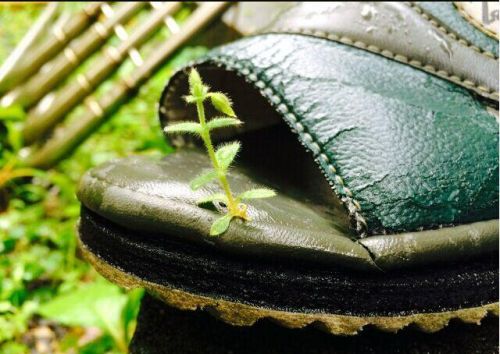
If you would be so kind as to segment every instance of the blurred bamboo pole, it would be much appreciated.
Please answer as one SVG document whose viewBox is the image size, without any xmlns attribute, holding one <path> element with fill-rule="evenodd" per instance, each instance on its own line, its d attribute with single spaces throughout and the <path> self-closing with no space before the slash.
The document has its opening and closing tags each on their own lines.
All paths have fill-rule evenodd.
<svg viewBox="0 0 500 354">
<path fill-rule="evenodd" d="M 194 35 L 219 15 L 230 4 L 227 2 L 207 2 L 201 4 L 181 27 L 180 31 L 176 34 L 171 36 L 164 44 L 157 48 L 153 54 L 138 68 L 129 76 L 122 79 L 97 101 L 92 95 L 86 101 L 88 109 L 70 125 L 56 129 L 52 138 L 39 148 L 33 151 L 24 158 L 24 164 L 34 167 L 47 168 L 52 166 L 68 154 L 82 142 L 123 104 L 132 98 L 136 93 L 138 89 L 151 75 L 155 73 L 168 58 Z"/>
<path fill-rule="evenodd" d="M 120 4 L 114 15 L 101 22 L 96 23 L 78 39 L 71 43 L 50 63 L 50 70 L 40 72 L 29 80 L 26 84 L 16 88 L 5 95 L 0 103 L 5 106 L 16 104 L 28 108 L 37 102 L 48 92 L 64 79 L 78 66 L 87 58 L 101 47 L 110 37 L 113 29 L 116 25 L 127 21 L 135 15 L 145 4 L 141 2 L 132 2 Z"/>
<path fill-rule="evenodd" d="M 27 78 L 35 73 L 48 61 L 60 52 L 70 41 L 81 33 L 91 24 L 93 20 L 98 14 L 100 10 L 101 2 L 95 2 L 86 6 L 83 10 L 78 13 L 69 21 L 62 26 L 55 26 L 53 30 L 54 36 L 49 37 L 47 41 L 35 47 L 29 55 L 29 60 L 23 60 L 21 65 L 13 67 L 5 76 L 0 76 L 0 95 L 16 85 L 23 82 Z"/>
<path fill-rule="evenodd" d="M 47 31 L 50 24 L 56 16 L 58 11 L 59 3 L 54 2 L 46 5 L 41 15 L 5 61 L 0 68 L 0 94 L 6 91 L 7 87 L 9 87 L 14 79 L 15 75 L 13 72 L 16 65 L 23 65 L 21 61 L 28 56 L 28 51 L 33 50 L 35 45 L 40 41 L 44 33 Z"/>
<path fill-rule="evenodd" d="M 51 129 L 64 118 L 65 114 L 69 112 L 87 96 L 98 86 L 116 71 L 126 56 L 131 50 L 144 44 L 149 38 L 152 35 L 161 28 L 166 18 L 176 12 L 181 6 L 181 2 L 171 2 L 158 5 L 151 15 L 130 34 L 129 38 L 116 47 L 107 48 L 96 60 L 96 64 L 90 68 L 88 72 L 77 77 L 77 79 L 63 87 L 55 96 L 51 101 L 49 105 L 40 104 L 28 114 L 23 132 L 25 144 L 30 144 L 42 137 Z"/>
</svg>

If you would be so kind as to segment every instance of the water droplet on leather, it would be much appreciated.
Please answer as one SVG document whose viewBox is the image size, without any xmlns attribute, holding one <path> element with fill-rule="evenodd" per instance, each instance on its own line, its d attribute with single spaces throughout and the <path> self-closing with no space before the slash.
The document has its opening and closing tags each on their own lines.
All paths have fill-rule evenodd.
<svg viewBox="0 0 500 354">
<path fill-rule="evenodd" d="M 450 45 L 450 44 L 446 38 L 441 34 L 435 30 L 429 30 L 428 33 L 438 42 L 440 49 L 441 49 L 447 54 L 450 59 L 452 55 L 452 51 Z"/>
<path fill-rule="evenodd" d="M 361 17 L 362 15 L 363 19 L 368 20 L 372 19 L 377 14 L 377 10 L 375 9 L 374 5 L 370 4 L 365 4 L 362 9 L 361 12 Z"/>
<path fill-rule="evenodd" d="M 376 27 L 374 26 L 370 26 L 366 28 L 366 32 L 369 33 L 371 33 L 375 31 L 376 29 Z"/>
<path fill-rule="evenodd" d="M 449 200 L 450 202 L 456 200 L 459 194 L 459 190 L 455 190 L 451 192 L 448 198 L 448 202 Z"/>
</svg>

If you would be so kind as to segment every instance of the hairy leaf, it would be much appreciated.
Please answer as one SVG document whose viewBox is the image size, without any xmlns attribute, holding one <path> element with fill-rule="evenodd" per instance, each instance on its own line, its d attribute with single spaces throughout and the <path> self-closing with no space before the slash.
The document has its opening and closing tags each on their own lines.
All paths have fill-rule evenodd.
<svg viewBox="0 0 500 354">
<path fill-rule="evenodd" d="M 187 133 L 200 134 L 202 129 L 201 125 L 199 123 L 191 122 L 179 122 L 181 123 L 176 123 L 168 126 L 163 129 L 167 133 Z"/>
<path fill-rule="evenodd" d="M 196 190 L 215 179 L 218 177 L 217 172 L 214 170 L 211 171 L 203 174 L 197 177 L 190 182 L 190 186 L 192 190 Z"/>
<path fill-rule="evenodd" d="M 226 195 L 225 195 L 222 193 L 218 193 L 208 196 L 202 198 L 197 201 L 197 204 L 202 204 L 210 202 L 218 201 L 223 202 L 227 204 L 228 202 Z"/>
<path fill-rule="evenodd" d="M 246 191 L 242 193 L 238 196 L 238 199 L 242 200 L 251 199 L 256 199 L 267 198 L 275 196 L 276 194 L 274 190 L 266 188 L 257 188 L 259 189 L 254 189 Z"/>
<path fill-rule="evenodd" d="M 217 150 L 215 154 L 218 162 L 220 166 L 223 170 L 227 170 L 227 169 L 230 165 L 234 159 L 240 148 L 240 143 L 238 142 L 234 142 L 232 143 L 226 144 L 219 148 Z"/>
<path fill-rule="evenodd" d="M 200 76 L 198 72 L 195 68 L 192 68 L 190 72 L 188 80 L 191 94 L 192 94 L 196 96 L 198 95 L 194 94 L 194 90 L 195 88 L 203 85 L 203 83 Z"/>
<path fill-rule="evenodd" d="M 189 81 L 190 91 L 191 95 L 194 96 L 194 99 L 205 99 L 206 95 L 208 94 L 208 90 L 209 88 L 205 85 L 204 85 L 198 72 L 193 68 L 190 73 L 189 77 Z"/>
<path fill-rule="evenodd" d="M 211 100 L 213 106 L 219 111 L 231 117 L 236 117 L 235 113 L 232 108 L 232 104 L 230 99 L 224 94 L 220 92 L 213 92 L 208 94 Z"/>
<path fill-rule="evenodd" d="M 230 214 L 226 214 L 215 221 L 212 225 L 210 231 L 210 235 L 212 236 L 216 236 L 221 234 L 225 232 L 228 228 L 231 220 L 232 220 L 233 216 Z"/>
<path fill-rule="evenodd" d="M 209 130 L 226 127 L 231 126 L 237 126 L 242 124 L 243 123 L 239 120 L 235 118 L 223 117 L 217 117 L 219 118 L 214 118 L 207 123 L 207 128 L 208 126 Z"/>
</svg>

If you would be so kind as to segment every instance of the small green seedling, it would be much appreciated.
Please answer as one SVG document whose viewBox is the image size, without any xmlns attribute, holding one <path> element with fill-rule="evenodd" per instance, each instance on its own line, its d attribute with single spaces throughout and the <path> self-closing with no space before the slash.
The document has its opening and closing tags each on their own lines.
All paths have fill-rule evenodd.
<svg viewBox="0 0 500 354">
<path fill-rule="evenodd" d="M 248 222 L 247 206 L 240 201 L 244 200 L 273 197 L 276 193 L 272 190 L 265 188 L 252 189 L 244 192 L 235 197 L 232 193 L 227 177 L 228 170 L 241 147 L 239 142 L 227 143 L 215 149 L 210 135 L 211 130 L 225 127 L 242 125 L 241 121 L 237 119 L 230 100 L 226 95 L 220 92 L 209 92 L 209 87 L 203 83 L 199 74 L 196 70 L 192 69 L 189 76 L 189 83 L 190 95 L 185 97 L 186 102 L 196 105 L 199 123 L 193 122 L 182 122 L 171 125 L 165 128 L 165 133 L 190 133 L 201 137 L 214 169 L 193 179 L 190 184 L 191 188 L 195 190 L 212 181 L 217 179 L 224 193 L 216 193 L 199 200 L 198 204 L 210 202 L 223 202 L 227 207 L 227 214 L 216 220 L 211 227 L 210 235 L 214 236 L 222 234 L 227 230 L 232 219 L 237 217 Z M 207 122 L 205 117 L 204 102 L 209 98 L 214 108 L 226 116 L 213 118 Z"/>
</svg>

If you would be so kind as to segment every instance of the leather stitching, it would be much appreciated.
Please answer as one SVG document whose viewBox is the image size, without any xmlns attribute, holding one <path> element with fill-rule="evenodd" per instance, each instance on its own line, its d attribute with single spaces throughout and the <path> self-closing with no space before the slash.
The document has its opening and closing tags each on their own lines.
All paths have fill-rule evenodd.
<svg viewBox="0 0 500 354">
<path fill-rule="evenodd" d="M 456 7 L 458 11 L 465 19 L 484 33 L 495 38 L 496 39 L 498 39 L 498 35 L 487 28 L 479 21 L 478 22 L 475 18 L 471 17 L 469 13 L 467 13 L 461 4 L 454 2 L 454 4 Z"/>
<path fill-rule="evenodd" d="M 353 196 L 352 192 L 345 184 L 343 178 L 336 173 L 336 169 L 329 159 L 327 155 L 321 151 L 321 147 L 314 139 L 312 135 L 306 132 L 303 125 L 294 113 L 291 112 L 280 96 L 262 80 L 259 80 L 257 74 L 250 68 L 245 66 L 229 57 L 223 56 L 216 56 L 211 60 L 220 60 L 229 69 L 236 69 L 237 74 L 244 77 L 246 81 L 251 81 L 253 84 L 278 112 L 282 115 L 284 119 L 298 134 L 304 145 L 311 150 L 317 163 L 321 166 L 322 163 L 327 166 L 327 171 L 321 169 L 327 180 L 335 192 L 342 197 L 341 200 L 347 208 L 349 215 L 355 222 L 356 230 L 361 238 L 366 236 L 368 227 L 365 219 L 361 214 L 361 205 Z M 164 100 L 165 104 L 164 114 L 169 111 L 170 96 L 173 94 L 175 85 L 180 79 L 181 75 L 177 75 L 170 84 Z M 187 67 L 203 63 L 203 59 L 188 64 Z M 335 187 L 337 183 L 345 193 L 340 193 L 340 189 Z M 220 64 L 214 63 L 219 66 Z"/>
<path fill-rule="evenodd" d="M 314 139 L 312 135 L 307 132 L 297 116 L 289 110 L 288 106 L 284 103 L 282 98 L 276 94 L 274 90 L 263 81 L 258 79 L 257 75 L 252 68 L 237 61 L 230 57 L 222 55 L 218 55 L 208 59 L 218 66 L 225 66 L 229 69 L 237 69 L 236 73 L 244 77 L 247 82 L 251 81 L 253 84 L 278 112 L 281 113 L 284 119 L 297 133 L 303 145 L 312 151 L 316 161 L 320 166 L 323 164 L 327 166 L 326 169 L 320 168 L 334 191 L 340 196 L 342 201 L 348 210 L 349 215 L 355 224 L 355 228 L 361 238 L 366 237 L 368 232 L 367 222 L 361 213 L 361 205 L 353 196 L 352 191 L 346 186 L 342 177 L 338 175 L 335 167 L 326 154 L 322 151 L 320 146 Z M 349 45 L 369 50 L 408 64 L 420 67 L 428 71 L 436 69 L 430 65 L 425 65 L 418 61 L 410 59 L 402 55 L 395 54 L 388 50 L 379 48 L 373 45 L 368 45 L 360 41 L 354 41 L 347 37 L 340 37 L 334 34 L 304 29 L 301 33 L 333 40 Z M 175 90 L 174 88 L 181 78 L 181 75 L 175 75 L 172 78 L 166 93 L 163 106 L 160 106 L 160 111 L 166 119 L 170 106 L 171 96 Z M 207 59 L 201 59 L 187 63 L 186 68 L 193 66 L 207 63 Z M 451 75 L 444 71 L 434 71 L 438 75 Z M 460 80 L 457 75 L 452 75 L 451 80 L 455 79 Z M 474 84 L 470 81 L 464 80 L 465 84 Z M 498 92 L 493 92 L 497 95 L 496 99 L 498 100 Z M 385 234 L 386 230 L 382 229 L 381 232 Z M 294 29 L 292 33 L 298 33 Z"/>
<path fill-rule="evenodd" d="M 386 57 L 418 68 L 475 91 L 479 93 L 479 94 L 498 101 L 499 97 L 499 92 L 484 86 L 477 84 L 468 78 L 462 79 L 456 74 L 448 72 L 444 70 L 438 69 L 432 65 L 413 59 L 401 54 L 395 53 L 389 50 L 381 48 L 375 45 L 366 43 L 358 40 L 354 40 L 346 36 L 339 36 L 333 33 L 329 33 L 322 31 L 303 28 L 294 29 L 286 28 L 279 28 L 268 33 L 275 33 L 280 34 L 284 33 L 297 34 L 302 34 L 327 39 L 369 51 Z"/>
<path fill-rule="evenodd" d="M 321 163 L 327 166 L 327 171 L 321 169 L 334 192 L 341 196 L 341 200 L 347 208 L 349 215 L 355 222 L 356 230 L 361 238 L 366 237 L 368 228 L 366 220 L 361 214 L 361 205 L 353 196 L 352 192 L 345 184 L 343 178 L 336 173 L 336 169 L 327 156 L 322 150 L 320 146 L 314 139 L 312 135 L 306 132 L 303 125 L 294 113 L 292 113 L 279 95 L 263 81 L 258 79 L 257 74 L 250 68 L 226 56 L 215 56 L 212 60 L 220 60 L 229 69 L 237 69 L 236 73 L 244 77 L 247 82 L 249 79 L 260 92 L 283 117 L 286 122 L 297 132 L 304 145 L 311 150 L 317 163 L 321 166 Z M 171 96 L 174 92 L 177 84 L 181 78 L 181 75 L 177 75 L 172 78 L 164 100 L 165 104 L 163 112 L 165 117 L 170 108 L 168 105 L 171 100 Z M 186 67 L 192 66 L 203 63 L 203 59 L 189 63 Z M 335 187 L 338 183 L 344 193 L 340 193 L 340 189 Z M 333 181 L 330 177 L 333 176 Z"/>
<path fill-rule="evenodd" d="M 467 47 L 471 48 L 481 54 L 489 58 L 493 58 L 498 61 L 498 56 L 491 52 L 480 48 L 472 44 L 455 33 L 451 32 L 447 29 L 441 24 L 439 23 L 414 2 L 410 2 L 406 4 L 411 8 L 423 18 L 451 39 Z M 460 8 L 457 7 L 460 13 Z M 465 13 L 463 16 L 466 17 Z"/>
<path fill-rule="evenodd" d="M 248 81 L 258 88 L 262 96 L 266 98 L 275 109 L 282 115 L 284 119 L 297 133 L 303 145 L 307 147 L 312 153 L 317 163 L 321 166 L 326 165 L 326 170 L 321 169 L 327 180 L 333 189 L 335 193 L 341 196 L 341 200 L 347 208 L 350 217 L 354 220 L 356 230 L 361 238 L 366 237 L 368 228 L 366 220 L 361 214 L 361 205 L 353 196 L 352 191 L 347 187 L 343 178 L 337 174 L 337 170 L 326 154 L 322 150 L 321 146 L 317 143 L 312 135 L 308 133 L 302 123 L 300 122 L 301 118 L 291 112 L 284 100 L 270 87 L 264 81 L 260 80 L 252 68 L 245 66 L 241 63 L 229 57 L 223 56 L 216 56 L 211 60 L 218 60 L 222 63 L 229 69 L 236 69 L 236 73 L 243 77 Z M 202 64 L 203 60 L 192 63 L 191 65 Z M 169 102 L 168 97 L 169 91 L 164 102 Z"/>
<path fill-rule="evenodd" d="M 311 134 L 306 131 L 300 117 L 291 112 L 284 100 L 270 87 L 262 80 L 259 79 L 255 71 L 250 67 L 230 57 L 222 55 L 218 55 L 208 59 L 218 66 L 224 66 L 230 70 L 234 70 L 238 75 L 243 76 L 246 81 L 250 81 L 268 101 L 282 116 L 292 129 L 296 131 L 302 144 L 312 152 L 316 162 L 321 166 L 326 165 L 326 169 L 320 168 L 333 190 L 340 198 L 346 207 L 350 217 L 354 222 L 356 231 L 361 239 L 368 235 L 368 225 L 363 215 L 361 214 L 362 210 L 360 203 L 354 198 L 351 190 L 346 186 L 343 178 L 337 174 L 337 170 L 326 154 L 322 150 Z M 169 102 L 171 102 L 171 96 L 175 91 L 175 86 L 181 80 L 181 75 L 175 75 L 170 84 L 164 100 L 164 110 L 160 107 L 164 115 L 169 111 Z M 189 63 L 185 68 L 193 66 L 207 63 L 206 59 L 201 59 Z M 339 40 L 346 44 L 351 45 L 356 44 L 350 38 L 343 37 Z M 386 230 L 382 228 L 379 232 L 386 235 Z M 439 229 L 445 225 L 438 225 Z M 384 52 L 390 52 L 385 49 Z"/>
</svg>

